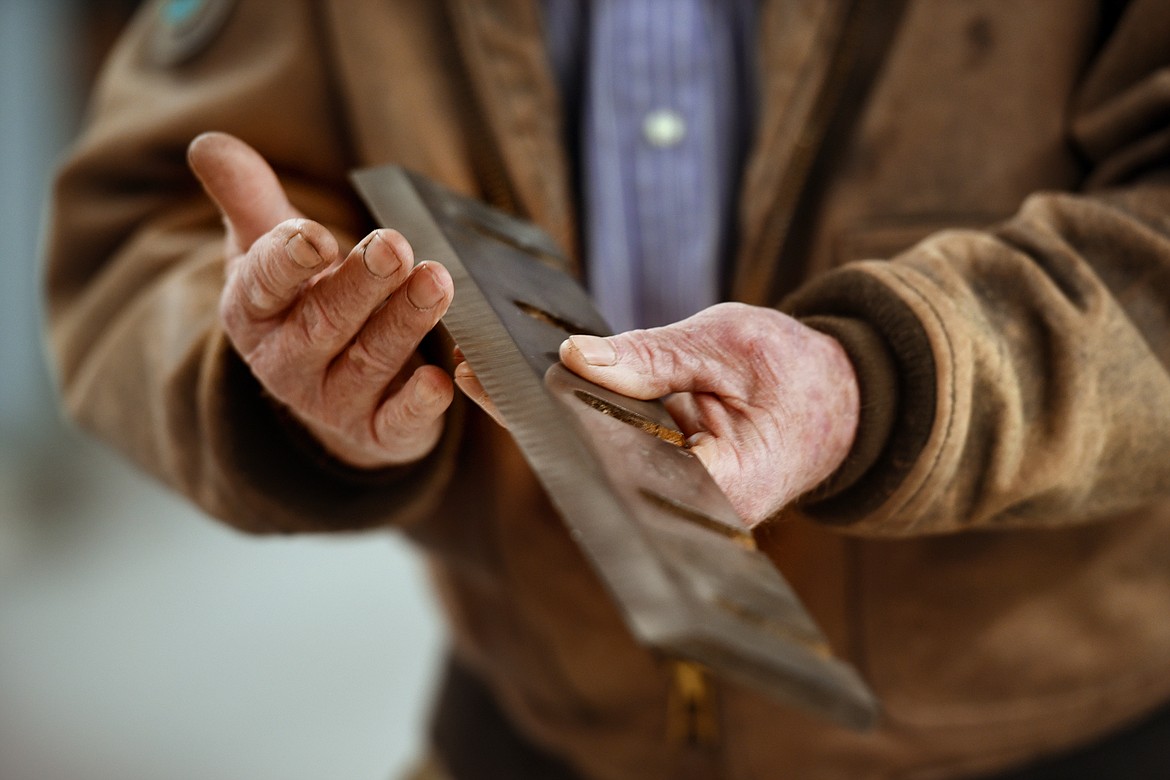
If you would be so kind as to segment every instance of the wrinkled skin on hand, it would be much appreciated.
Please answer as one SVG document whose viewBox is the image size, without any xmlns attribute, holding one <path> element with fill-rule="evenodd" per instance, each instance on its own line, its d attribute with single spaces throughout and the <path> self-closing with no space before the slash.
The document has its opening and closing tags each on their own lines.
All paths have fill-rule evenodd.
<svg viewBox="0 0 1170 780">
<path fill-rule="evenodd" d="M 447 311 L 454 291 L 450 277 L 442 265 L 415 262 L 410 246 L 397 230 L 375 230 L 343 255 L 336 238 L 323 226 L 304 218 L 291 206 L 273 171 L 258 153 L 231 135 L 211 133 L 197 137 L 188 150 L 190 165 L 225 218 L 226 279 L 220 302 L 220 316 L 226 335 L 261 384 L 337 459 L 363 469 L 405 464 L 423 458 L 436 444 L 453 394 L 452 380 L 440 368 L 423 363 L 416 346 Z M 859 421 L 859 391 L 851 364 L 838 342 L 772 309 L 723 303 L 673 325 L 608 337 L 573 336 L 561 346 L 560 358 L 574 372 L 616 392 L 642 399 L 664 398 L 691 446 L 744 519 L 755 525 L 828 477 L 845 460 Z M 467 395 L 500 419 L 468 364 L 458 365 L 454 380 Z"/>
<path fill-rule="evenodd" d="M 222 213 L 225 224 L 226 279 L 219 306 L 220 319 L 229 340 L 267 392 L 277 399 L 336 459 L 362 469 L 405 464 L 423 458 L 436 444 L 453 394 L 453 382 L 441 368 L 423 363 L 416 346 L 445 313 L 454 292 L 447 270 L 435 263 L 415 263 L 410 245 L 396 230 L 375 230 L 343 255 L 336 238 L 322 225 L 304 218 L 291 206 L 273 171 L 259 154 L 238 139 L 218 132 L 196 137 L 187 151 L 190 166 Z"/>
<path fill-rule="evenodd" d="M 837 341 L 773 309 L 730 303 L 713 306 L 683 321 L 660 328 L 633 331 L 609 337 L 573 336 L 562 344 L 559 355 L 566 366 L 587 379 L 616 392 L 640 399 L 663 399 L 695 452 L 742 517 L 753 527 L 826 479 L 842 464 L 852 445 L 859 419 L 859 391 L 853 366 Z M 455 371 L 461 389 L 499 419 L 477 378 L 464 363 Z"/>
</svg>

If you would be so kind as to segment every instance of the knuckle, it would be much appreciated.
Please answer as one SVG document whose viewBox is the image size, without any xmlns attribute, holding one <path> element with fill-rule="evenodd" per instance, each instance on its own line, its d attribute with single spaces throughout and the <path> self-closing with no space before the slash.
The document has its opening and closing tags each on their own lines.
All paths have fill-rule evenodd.
<svg viewBox="0 0 1170 780">
<path fill-rule="evenodd" d="M 764 388 L 774 386 L 780 373 L 777 335 L 769 316 L 773 311 L 741 304 L 724 304 L 716 314 L 723 315 L 716 317 L 701 330 L 695 333 L 696 350 L 703 355 L 704 362 L 711 367 L 723 392 L 729 395 L 750 399 Z"/>
<path fill-rule="evenodd" d="M 396 396 L 384 403 L 378 414 L 374 433 L 379 443 L 385 446 L 411 438 L 425 428 L 428 421 L 423 418 L 414 407 L 413 402 L 400 396 Z"/>
<path fill-rule="evenodd" d="M 441 386 L 426 375 L 425 369 L 420 369 L 400 392 L 390 405 L 396 409 L 398 426 L 403 431 L 420 432 L 429 430 L 442 415 L 442 411 L 450 401 L 453 390 L 450 386 Z"/>
<path fill-rule="evenodd" d="M 424 427 L 428 421 L 422 405 L 413 392 L 402 393 L 394 407 L 396 411 L 395 420 L 397 429 L 404 433 L 413 433 Z"/>
<path fill-rule="evenodd" d="M 236 283 L 240 294 L 241 301 L 250 315 L 258 319 L 269 317 L 282 307 L 282 297 L 279 291 L 281 287 L 271 261 L 271 256 L 265 253 L 250 251 L 245 258 L 245 263 L 238 274 Z"/>
<path fill-rule="evenodd" d="M 645 367 L 643 372 L 645 377 L 656 384 L 669 377 L 674 377 L 681 362 L 673 349 L 667 348 L 652 349 L 644 346 L 641 351 L 645 354 L 642 363 Z"/>
<path fill-rule="evenodd" d="M 382 353 L 371 348 L 367 341 L 359 338 L 347 351 L 346 355 L 347 361 L 351 369 L 360 376 L 367 377 L 382 376 L 395 373 L 398 367 Z"/>
<path fill-rule="evenodd" d="M 695 350 L 691 339 L 686 331 L 677 331 L 671 330 L 667 338 L 661 338 L 654 342 L 643 341 L 639 346 L 650 376 L 659 378 L 674 377 L 684 370 L 695 358 Z"/>
<path fill-rule="evenodd" d="M 334 343 L 351 335 L 346 333 L 335 317 L 329 306 L 318 296 L 308 295 L 305 299 L 303 304 L 298 312 L 298 325 L 301 336 L 307 344 L 324 343 Z"/>
<path fill-rule="evenodd" d="M 637 367 L 637 372 L 651 376 L 658 376 L 671 360 L 670 353 L 672 349 L 667 339 L 649 337 L 651 332 L 644 330 L 637 330 L 629 333 L 623 346 L 625 351 L 631 356 Z"/>
<path fill-rule="evenodd" d="M 388 446 L 399 437 L 403 429 L 403 413 L 399 404 L 395 403 L 395 399 L 391 398 L 382 404 L 372 420 L 372 429 L 371 433 L 375 440 L 382 446 Z"/>
</svg>

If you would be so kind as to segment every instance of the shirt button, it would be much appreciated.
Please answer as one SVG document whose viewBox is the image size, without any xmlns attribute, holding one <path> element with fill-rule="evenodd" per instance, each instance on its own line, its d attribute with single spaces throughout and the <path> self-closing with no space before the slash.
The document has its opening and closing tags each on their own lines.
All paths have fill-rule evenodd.
<svg viewBox="0 0 1170 780">
<path fill-rule="evenodd" d="M 642 129 L 645 139 L 653 146 L 663 148 L 675 146 L 684 138 L 686 131 L 686 124 L 684 119 L 675 111 L 668 109 L 658 109 L 647 114 L 643 120 Z"/>
</svg>

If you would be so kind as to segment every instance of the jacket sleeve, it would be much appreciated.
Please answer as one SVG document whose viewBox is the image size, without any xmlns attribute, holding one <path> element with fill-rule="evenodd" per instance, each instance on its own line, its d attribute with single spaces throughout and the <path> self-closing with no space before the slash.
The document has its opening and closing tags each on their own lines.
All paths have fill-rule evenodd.
<svg viewBox="0 0 1170 780">
<path fill-rule="evenodd" d="M 207 512 L 243 530 L 257 533 L 353 529 L 414 520 L 432 503 L 449 469 L 453 423 L 438 450 L 422 464 L 372 475 L 351 472 L 330 461 L 290 424 L 270 401 L 227 342 L 216 317 L 223 280 L 223 225 L 185 165 L 185 147 L 198 132 L 214 129 L 236 134 L 257 148 L 273 165 L 294 202 L 306 215 L 333 228 L 342 243 L 366 228 L 346 182 L 347 148 L 341 116 L 334 105 L 322 32 L 313 2 L 270 4 L 239 2 L 214 40 L 192 59 L 177 65 L 162 64 L 153 49 L 161 23 L 158 3 L 146 4 L 114 51 L 98 85 L 87 126 L 57 179 L 47 246 L 50 347 L 64 403 L 82 426 L 114 444 L 138 465 L 197 502 Z"/>
<path fill-rule="evenodd" d="M 937 234 L 889 261 L 868 261 L 844 266 L 798 290 L 785 307 L 840 339 L 858 367 L 863 393 L 863 424 L 853 453 L 839 477 L 802 501 L 798 513 L 859 534 L 896 536 L 984 528 L 1058 526 L 1097 519 L 1170 499 L 1170 142 L 1170 16 L 1159 2 L 1133 2 L 1087 72 L 1070 113 L 1069 137 L 1090 162 L 1093 173 L 1080 193 L 1036 193 L 1011 219 L 987 231 L 954 231 Z"/>
</svg>

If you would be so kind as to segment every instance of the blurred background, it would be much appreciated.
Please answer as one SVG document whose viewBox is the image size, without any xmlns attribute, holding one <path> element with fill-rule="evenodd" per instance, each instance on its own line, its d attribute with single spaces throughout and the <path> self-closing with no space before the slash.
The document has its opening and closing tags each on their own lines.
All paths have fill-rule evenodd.
<svg viewBox="0 0 1170 780">
<path fill-rule="evenodd" d="M 0 221 L 6 277 L 0 288 L 0 780 L 157 780 L 391 778 L 416 755 L 442 637 L 417 561 L 400 539 L 384 534 L 340 538 L 251 539 L 219 526 L 143 477 L 60 420 L 40 343 L 38 243 L 52 166 L 78 128 L 89 84 L 104 52 L 137 3 L 126 0 L 0 0 Z"/>
</svg>

